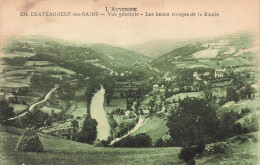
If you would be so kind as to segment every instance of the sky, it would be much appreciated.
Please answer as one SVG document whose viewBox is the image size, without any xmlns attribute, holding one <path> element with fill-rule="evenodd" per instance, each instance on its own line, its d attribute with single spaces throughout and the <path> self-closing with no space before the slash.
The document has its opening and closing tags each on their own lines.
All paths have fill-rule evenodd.
<svg viewBox="0 0 260 165">
<path fill-rule="evenodd" d="M 0 41 L 2 44 L 4 39 L 16 36 L 31 35 L 42 35 L 86 43 L 106 43 L 118 45 L 130 45 L 137 44 L 157 39 L 183 39 L 203 37 L 211 37 L 241 31 L 249 30 L 258 32 L 259 28 L 260 16 L 259 8 L 260 4 L 260 0 L 230 0 L 226 1 L 212 0 L 198 0 L 194 1 L 182 0 L 133 0 L 129 1 L 107 0 L 0 0 Z M 142 16 L 136 17 L 111 17 L 107 16 L 89 17 L 39 17 L 28 16 L 26 17 L 20 16 L 20 12 L 43 12 L 47 11 L 52 12 L 68 11 L 73 12 L 97 12 L 107 14 L 104 7 L 136 7 L 139 13 L 145 14 Z M 146 12 L 150 13 L 161 12 L 180 12 L 185 13 L 196 12 L 219 12 L 219 17 L 158 17 L 155 16 L 151 17 L 145 16 Z"/>
</svg>

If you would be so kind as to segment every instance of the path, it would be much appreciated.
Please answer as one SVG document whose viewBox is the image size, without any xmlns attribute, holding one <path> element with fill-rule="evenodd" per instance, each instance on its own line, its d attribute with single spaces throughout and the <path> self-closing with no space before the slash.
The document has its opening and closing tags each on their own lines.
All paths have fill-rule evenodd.
<svg viewBox="0 0 260 165">
<path fill-rule="evenodd" d="M 29 107 L 29 111 L 27 111 L 15 117 L 8 119 L 9 120 L 13 120 L 19 117 L 25 116 L 26 114 L 34 109 L 34 107 L 40 104 L 45 102 L 46 101 L 47 101 L 53 91 L 54 92 L 58 87 L 59 86 L 55 86 L 55 88 L 54 88 L 48 93 L 47 94 L 44 99 L 45 100 L 42 100 L 33 104 Z"/>
<path fill-rule="evenodd" d="M 138 123 L 137 123 L 135 127 L 126 134 L 124 136 L 117 138 L 112 141 L 111 141 L 110 145 L 114 144 L 115 142 L 119 141 L 124 138 L 128 136 L 136 131 L 143 126 L 146 122 L 148 118 L 144 120 L 144 118 L 143 117 L 139 117 Z"/>
</svg>

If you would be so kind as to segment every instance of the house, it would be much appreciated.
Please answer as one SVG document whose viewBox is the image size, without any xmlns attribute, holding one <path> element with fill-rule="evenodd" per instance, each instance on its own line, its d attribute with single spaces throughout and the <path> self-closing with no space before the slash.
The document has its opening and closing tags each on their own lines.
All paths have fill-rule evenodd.
<svg viewBox="0 0 260 165">
<path fill-rule="evenodd" d="M 1 92 L 0 93 L 0 101 L 5 100 L 5 93 Z"/>
<path fill-rule="evenodd" d="M 11 93 L 6 93 L 5 95 L 5 99 L 10 101 L 11 100 L 15 98 L 15 96 Z"/>
<path fill-rule="evenodd" d="M 159 87 L 159 91 L 163 93 L 164 91 L 165 93 L 165 89 L 164 85 L 161 85 L 161 87 Z"/>
<path fill-rule="evenodd" d="M 128 118 L 133 118 L 137 115 L 132 111 L 128 110 L 126 111 L 125 112 L 125 117 Z"/>
<path fill-rule="evenodd" d="M 193 76 L 196 80 L 200 80 L 202 79 L 198 76 L 201 76 L 198 74 L 199 73 L 195 71 L 193 74 Z"/>
<path fill-rule="evenodd" d="M 150 111 L 148 110 L 142 110 L 142 111 L 144 115 L 148 115 Z"/>
<path fill-rule="evenodd" d="M 159 86 L 158 84 L 154 84 L 153 87 L 153 91 L 159 91 L 163 93 L 164 91 L 165 93 L 165 89 L 164 85 Z"/>
<path fill-rule="evenodd" d="M 199 76 L 198 74 L 199 73 L 195 71 L 193 74 L 194 79 L 195 78 Z"/>
<path fill-rule="evenodd" d="M 153 86 L 153 90 L 156 91 L 159 89 L 159 85 L 158 84 L 154 84 Z"/>
<path fill-rule="evenodd" d="M 26 66 L 45 66 L 50 65 L 50 62 L 48 61 L 28 61 L 23 65 Z"/>
<path fill-rule="evenodd" d="M 216 69 L 215 72 L 215 78 L 220 78 L 224 77 L 225 69 Z"/>
<path fill-rule="evenodd" d="M 210 72 L 207 72 L 203 73 L 203 76 L 208 77 L 210 76 Z"/>
</svg>

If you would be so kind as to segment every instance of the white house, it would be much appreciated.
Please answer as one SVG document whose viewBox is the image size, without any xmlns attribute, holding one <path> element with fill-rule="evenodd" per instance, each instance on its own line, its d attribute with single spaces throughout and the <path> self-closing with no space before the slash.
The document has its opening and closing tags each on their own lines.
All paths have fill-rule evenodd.
<svg viewBox="0 0 260 165">
<path fill-rule="evenodd" d="M 194 79 L 195 78 L 199 76 L 198 74 L 199 73 L 195 71 L 193 74 Z"/>
<path fill-rule="evenodd" d="M 224 77 L 224 75 L 225 69 L 216 69 L 215 72 L 215 78 L 219 78 Z"/>
<path fill-rule="evenodd" d="M 128 110 L 126 111 L 125 112 L 125 117 L 129 118 L 133 118 L 137 115 L 132 111 Z"/>
<path fill-rule="evenodd" d="M 50 62 L 48 61 L 28 61 L 23 65 L 28 66 L 45 66 L 50 65 Z"/>
<path fill-rule="evenodd" d="M 159 89 L 159 85 L 158 84 L 154 84 L 153 86 L 153 90 L 158 90 Z"/>
<path fill-rule="evenodd" d="M 5 99 L 5 93 L 1 92 L 0 93 L 0 101 Z"/>
<path fill-rule="evenodd" d="M 151 111 L 148 110 L 144 110 L 142 111 L 144 115 L 150 114 L 148 113 Z"/>
</svg>

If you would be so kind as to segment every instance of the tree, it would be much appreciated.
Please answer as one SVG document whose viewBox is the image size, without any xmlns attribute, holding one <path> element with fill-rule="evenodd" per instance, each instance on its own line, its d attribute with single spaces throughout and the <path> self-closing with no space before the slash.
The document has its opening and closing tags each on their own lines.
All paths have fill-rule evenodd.
<svg viewBox="0 0 260 165">
<path fill-rule="evenodd" d="M 235 102 L 239 101 L 238 95 L 235 90 L 231 87 L 230 87 L 228 88 L 227 89 L 227 101 L 235 101 Z"/>
<path fill-rule="evenodd" d="M 91 116 L 89 115 L 87 115 L 83 123 L 83 126 L 81 132 L 77 134 L 76 140 L 80 142 L 84 142 L 89 144 L 93 144 L 97 136 L 97 124 L 98 124 L 96 120 L 91 118 Z"/>
<path fill-rule="evenodd" d="M 96 81 L 98 80 L 92 79 L 88 81 L 86 87 L 85 98 L 86 96 L 87 113 L 90 114 L 90 107 L 92 99 L 92 98 L 97 90 L 100 89 L 100 84 Z"/>
<path fill-rule="evenodd" d="M 26 97 L 29 91 L 29 88 L 25 87 L 21 88 L 19 88 L 17 94 L 20 95 L 25 96 Z"/>
<path fill-rule="evenodd" d="M 113 146 L 118 147 L 127 147 L 131 148 L 136 147 L 151 147 L 152 145 L 152 141 L 150 136 L 144 133 L 139 133 L 141 134 L 138 134 L 134 136 L 128 136 L 113 144 Z"/>
<path fill-rule="evenodd" d="M 164 142 L 162 138 L 159 138 L 159 139 L 155 141 L 154 146 L 155 147 L 163 147 L 164 146 Z"/>
<path fill-rule="evenodd" d="M 22 124 L 26 127 L 31 127 L 35 126 L 36 130 L 37 129 L 43 126 L 44 126 L 44 125 L 47 121 L 49 117 L 49 115 L 37 109 L 34 110 L 29 112 L 24 116 L 26 117 L 21 118 L 21 120 Z"/>
<path fill-rule="evenodd" d="M 204 91 L 204 95 L 206 102 L 211 102 L 213 98 L 213 95 L 212 90 L 208 89 L 205 89 Z"/>
<path fill-rule="evenodd" d="M 34 128 L 26 128 L 21 137 L 15 149 L 16 151 L 31 152 L 41 152 L 45 149 L 43 149 L 43 145 L 41 141 Z"/>
<path fill-rule="evenodd" d="M 105 94 L 106 104 L 109 105 L 112 99 L 113 95 L 113 89 L 114 83 L 114 79 L 110 77 L 106 77 L 104 80 L 103 85 L 105 90 Z"/>
<path fill-rule="evenodd" d="M 186 98 L 180 102 L 180 106 L 174 111 L 170 111 L 172 112 L 168 118 L 167 125 L 169 128 L 169 132 L 176 146 L 181 146 L 184 148 L 189 148 L 192 146 L 196 146 L 200 152 L 204 150 L 206 139 L 210 139 L 212 140 L 216 137 L 218 129 L 218 120 L 214 108 L 203 99 L 191 98 Z"/>
<path fill-rule="evenodd" d="M 0 102 L 0 123 L 6 125 L 8 121 L 6 120 L 15 116 L 14 109 L 13 107 L 10 107 L 8 102 L 4 100 L 3 100 L 1 101 Z M 6 128 L 7 130 L 7 127 Z"/>
<path fill-rule="evenodd" d="M 73 120 L 72 122 L 71 120 L 71 124 L 73 128 L 73 140 L 74 140 L 76 132 L 76 129 L 78 129 L 79 125 L 77 120 Z"/>
<path fill-rule="evenodd" d="M 234 135 L 234 134 L 237 130 L 236 129 L 238 128 L 235 128 L 235 123 L 239 118 L 238 119 L 238 115 L 235 111 L 231 110 L 232 111 L 226 112 L 221 116 L 220 121 L 219 132 L 220 132 L 218 136 L 220 138 L 230 137 Z"/>
</svg>

